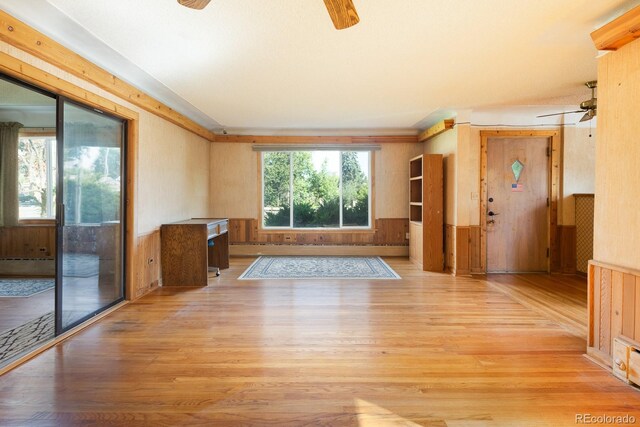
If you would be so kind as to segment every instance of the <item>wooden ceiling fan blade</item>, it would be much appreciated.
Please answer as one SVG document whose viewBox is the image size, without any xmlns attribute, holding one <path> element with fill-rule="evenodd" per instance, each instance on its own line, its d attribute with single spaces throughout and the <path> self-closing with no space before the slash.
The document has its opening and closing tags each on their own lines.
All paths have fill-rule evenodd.
<svg viewBox="0 0 640 427">
<path fill-rule="evenodd" d="M 575 111 L 563 112 L 548 114 L 536 116 L 538 118 L 554 116 L 559 115 L 569 114 L 576 113 L 580 113 L 584 111 L 585 110 L 577 110 Z"/>
<path fill-rule="evenodd" d="M 352 0 L 324 0 L 326 7 L 336 29 L 340 30 L 351 27 L 359 22 L 359 17 Z"/>
<path fill-rule="evenodd" d="M 178 0 L 178 3 L 189 8 L 200 10 L 206 7 L 210 1 L 211 0 Z"/>
</svg>

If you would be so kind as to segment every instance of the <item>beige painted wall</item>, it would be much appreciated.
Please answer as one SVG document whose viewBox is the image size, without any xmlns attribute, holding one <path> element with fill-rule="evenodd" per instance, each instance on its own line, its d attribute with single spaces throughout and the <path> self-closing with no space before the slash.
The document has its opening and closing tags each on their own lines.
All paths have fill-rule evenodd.
<svg viewBox="0 0 640 427">
<path fill-rule="evenodd" d="M 185 219 L 191 217 L 204 216 L 208 215 L 209 199 L 209 167 L 208 162 L 210 145 L 208 141 L 139 108 L 91 84 L 5 43 L 0 41 L 0 51 L 41 69 L 59 78 L 117 103 L 139 113 L 139 140 L 136 213 L 137 225 L 134 231 L 137 235 L 144 234 L 158 228 L 163 223 Z"/>
<path fill-rule="evenodd" d="M 468 125 L 457 125 L 459 134 L 458 139 L 458 189 L 457 202 L 458 208 L 457 221 L 457 225 L 462 226 L 474 226 L 479 225 L 480 211 L 480 200 L 479 196 L 480 180 L 480 132 L 478 128 L 474 128 Z"/>
<path fill-rule="evenodd" d="M 572 194 L 589 193 L 594 193 L 595 189 L 595 163 L 596 129 L 590 131 L 589 127 L 580 127 L 568 126 L 563 129 L 563 139 L 564 149 L 562 199 L 560 205 L 559 223 L 563 225 L 575 225 L 575 200 Z M 592 133 L 592 137 L 588 136 Z"/>
<path fill-rule="evenodd" d="M 252 144 L 226 143 L 211 143 L 210 164 L 211 199 L 210 212 L 213 217 L 246 218 L 259 218 L 260 193 L 258 183 L 258 165 L 259 153 L 252 151 Z M 409 218 L 409 198 L 408 169 L 409 159 L 421 153 L 422 144 L 400 143 L 381 143 L 381 150 L 375 152 L 375 172 L 374 176 L 375 194 L 375 218 Z"/>
<path fill-rule="evenodd" d="M 598 70 L 598 123 L 596 147 L 595 200 L 594 236 L 594 260 L 634 269 L 640 269 L 640 168 L 638 164 L 640 157 L 640 145 L 637 140 L 640 133 L 640 121 L 637 116 L 640 109 L 640 40 L 636 40 L 616 51 L 608 53 L 599 59 Z"/>
<path fill-rule="evenodd" d="M 375 153 L 375 185 L 376 189 L 375 210 L 376 218 L 409 218 L 409 160 L 421 154 L 423 143 L 391 143 L 383 144 L 381 150 Z"/>
<path fill-rule="evenodd" d="M 246 143 L 212 143 L 210 155 L 210 186 L 211 190 L 210 211 L 213 217 L 236 218 L 244 218 L 251 219 L 259 217 L 258 164 L 259 153 L 252 150 L 252 144 Z"/>
<path fill-rule="evenodd" d="M 437 136 L 425 142 L 424 154 L 443 154 L 444 192 L 444 207 L 445 211 L 444 215 L 445 223 L 451 225 L 458 225 L 457 216 L 457 200 L 458 190 L 457 181 L 458 141 L 459 127 L 457 126 L 451 130 L 444 132 Z"/>
<path fill-rule="evenodd" d="M 138 175 L 138 232 L 142 234 L 158 228 L 160 224 L 196 217 L 208 217 L 209 199 L 209 160 L 210 143 L 202 138 L 147 112 L 140 112 L 140 127 Z"/>
</svg>

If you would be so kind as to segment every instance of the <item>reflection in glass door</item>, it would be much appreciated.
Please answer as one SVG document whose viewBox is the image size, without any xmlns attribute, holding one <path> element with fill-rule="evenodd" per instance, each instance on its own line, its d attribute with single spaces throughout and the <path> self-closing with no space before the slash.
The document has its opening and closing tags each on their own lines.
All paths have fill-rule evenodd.
<svg viewBox="0 0 640 427">
<path fill-rule="evenodd" d="M 101 112 L 76 105 L 66 100 L 59 103 L 58 118 L 62 132 L 59 149 L 59 195 L 58 244 L 60 249 L 57 266 L 58 290 L 56 303 L 58 312 L 57 333 L 67 330 L 124 298 L 124 247 L 123 243 L 124 231 L 123 213 L 124 199 L 124 164 L 125 124 L 123 120 L 111 117 Z"/>
</svg>

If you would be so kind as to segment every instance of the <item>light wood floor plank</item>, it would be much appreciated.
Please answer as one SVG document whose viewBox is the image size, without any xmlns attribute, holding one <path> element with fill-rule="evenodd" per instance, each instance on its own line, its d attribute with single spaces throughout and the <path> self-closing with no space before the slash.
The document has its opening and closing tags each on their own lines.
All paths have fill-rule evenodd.
<svg viewBox="0 0 640 427">
<path fill-rule="evenodd" d="M 640 422 L 640 394 L 582 356 L 587 346 L 581 333 L 586 307 L 580 282 L 563 277 L 540 275 L 461 278 L 422 272 L 403 258 L 386 259 L 403 280 L 284 280 L 240 281 L 236 279 L 253 260 L 237 257 L 219 278 L 211 277 L 208 288 L 160 289 L 114 313 L 20 367 L 0 377 L 0 425 L 50 426 L 55 425 L 160 425 L 353 426 L 420 425 L 452 427 L 574 425 L 576 413 L 635 415 Z"/>
</svg>

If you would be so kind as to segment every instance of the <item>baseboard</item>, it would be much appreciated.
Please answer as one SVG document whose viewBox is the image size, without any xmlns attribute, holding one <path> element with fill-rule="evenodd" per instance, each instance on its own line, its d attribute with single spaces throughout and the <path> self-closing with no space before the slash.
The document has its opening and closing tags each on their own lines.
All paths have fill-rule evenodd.
<svg viewBox="0 0 640 427">
<path fill-rule="evenodd" d="M 272 255 L 326 255 L 349 256 L 386 256 L 409 257 L 409 246 L 357 246 L 335 245 L 230 245 L 229 251 L 231 256 L 249 256 Z"/>
<path fill-rule="evenodd" d="M 608 355 L 592 347 L 587 347 L 587 352 L 585 356 L 590 360 L 607 370 L 611 370 L 611 357 Z"/>
</svg>

